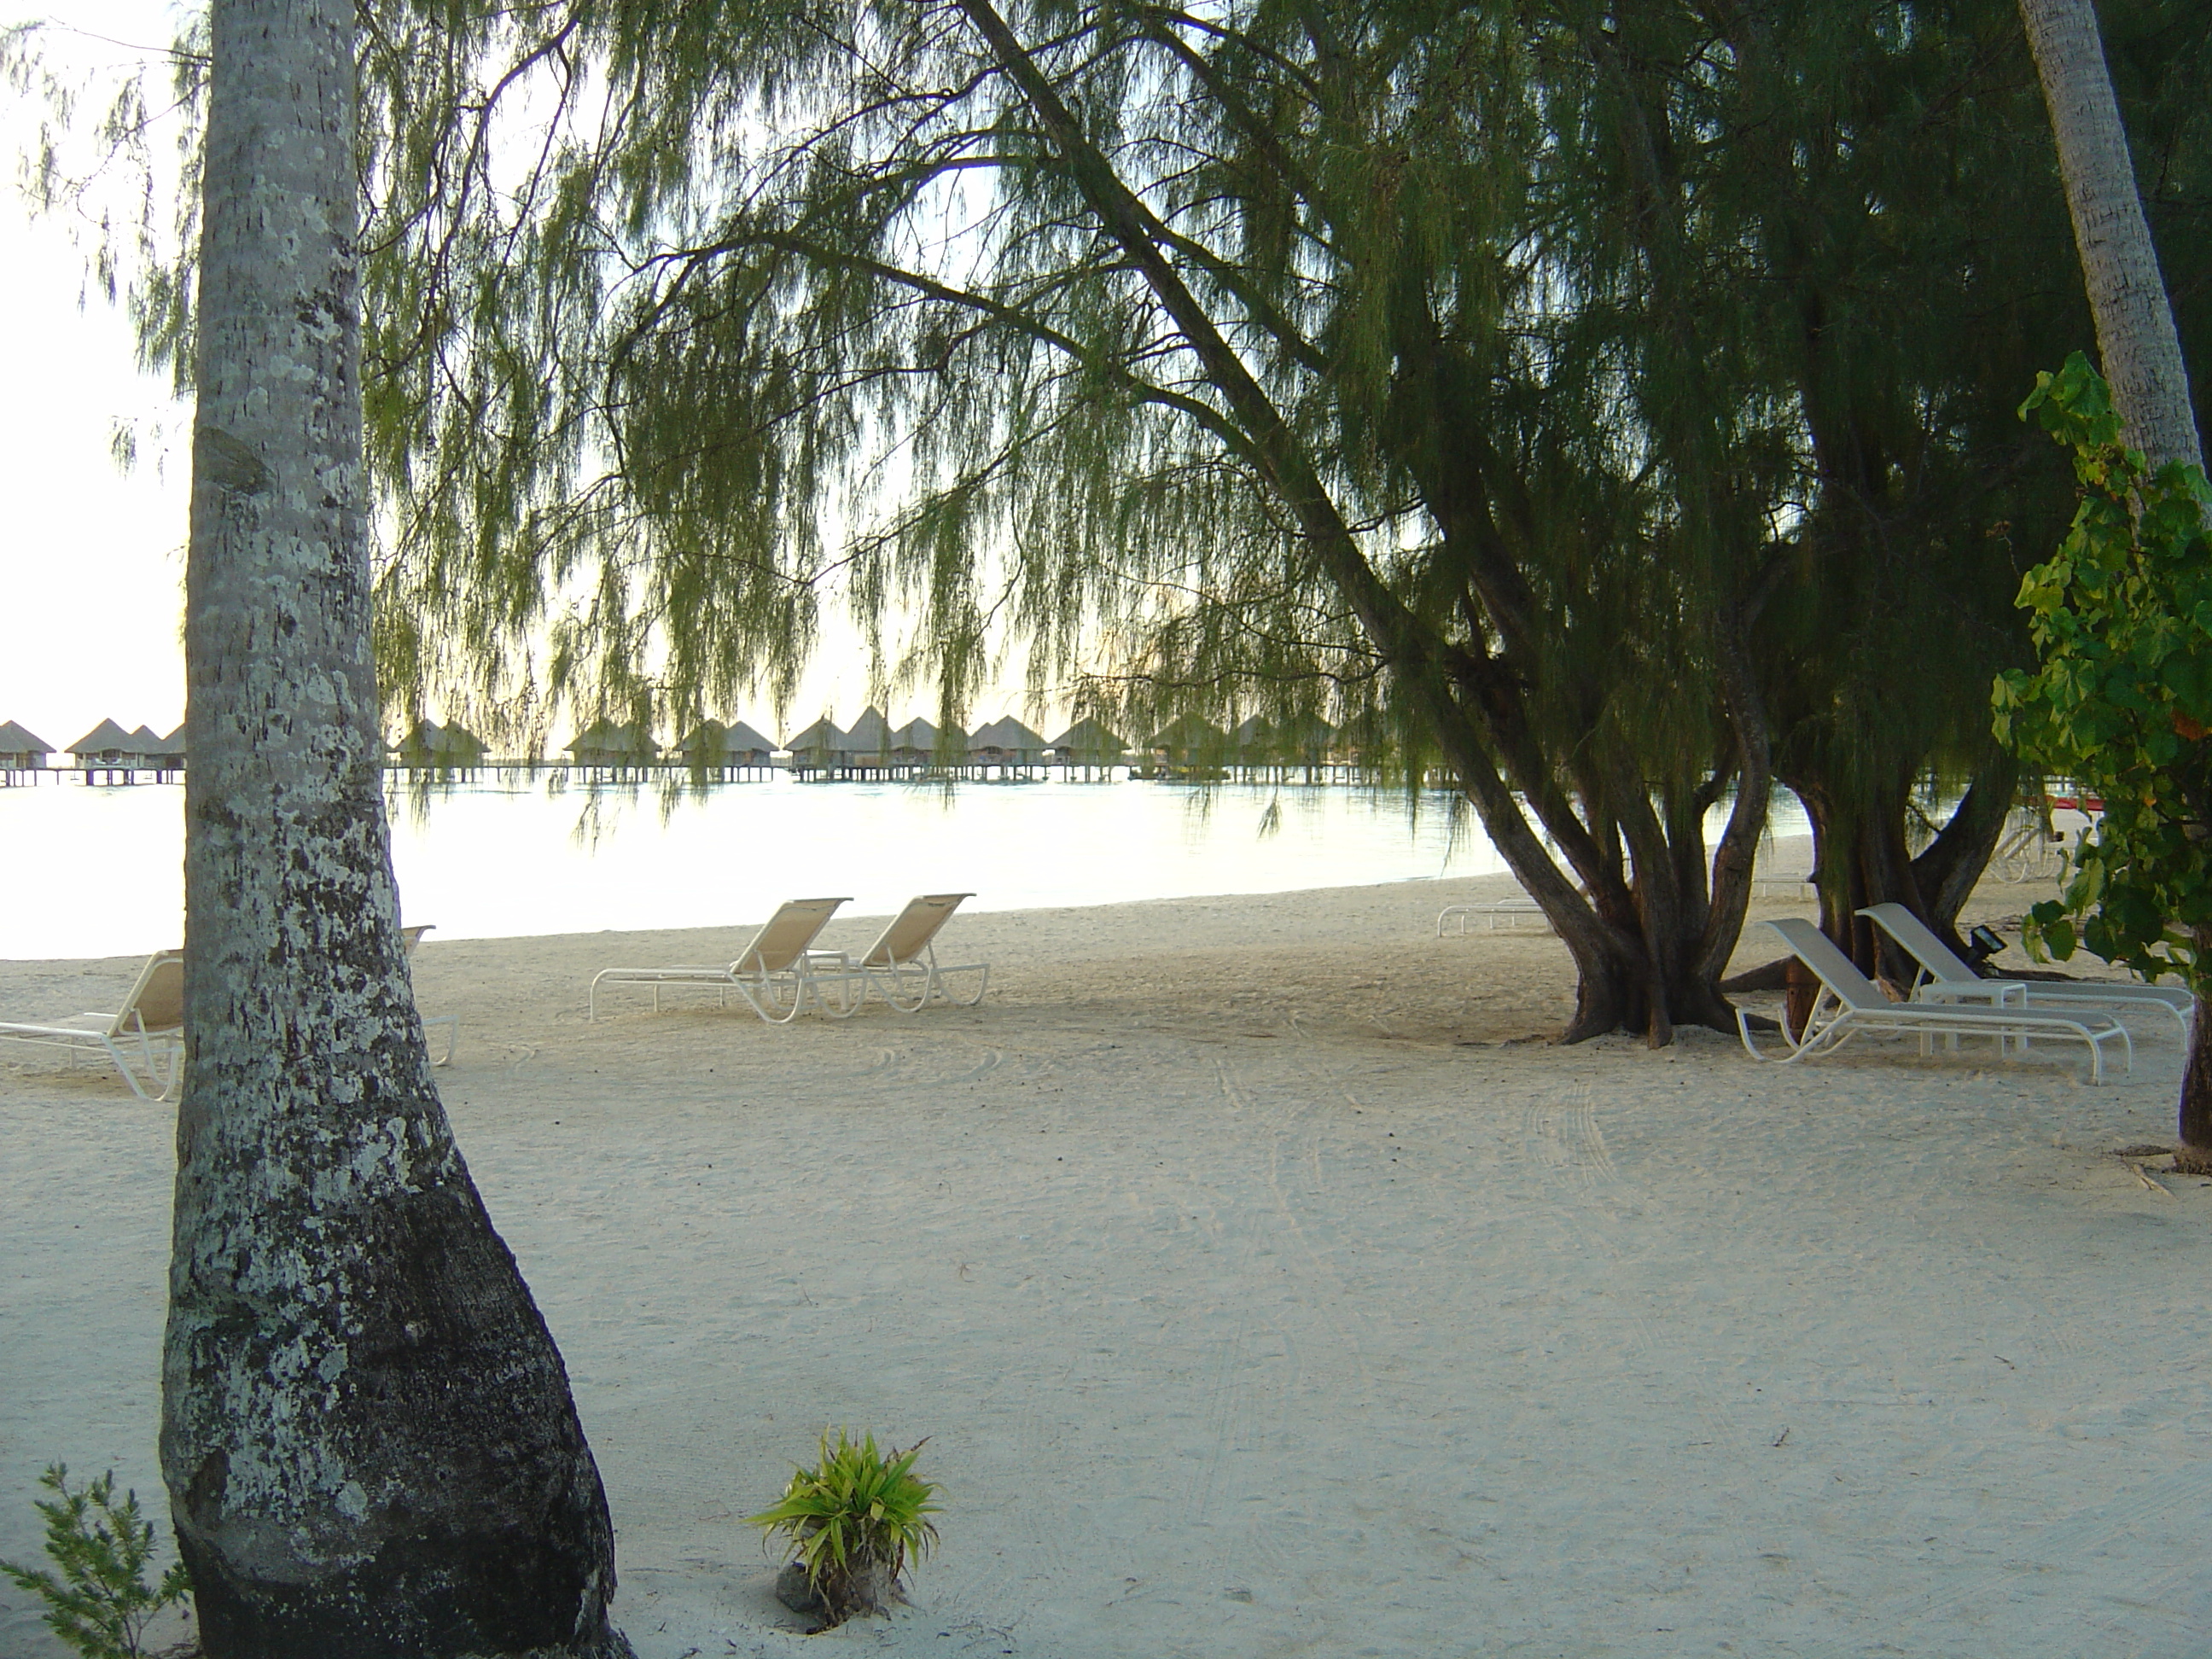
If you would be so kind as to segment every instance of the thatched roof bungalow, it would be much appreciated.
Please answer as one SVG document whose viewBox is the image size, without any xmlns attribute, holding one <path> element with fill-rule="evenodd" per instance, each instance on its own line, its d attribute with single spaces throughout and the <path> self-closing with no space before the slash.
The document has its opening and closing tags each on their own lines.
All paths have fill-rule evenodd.
<svg viewBox="0 0 2212 1659">
<path fill-rule="evenodd" d="M 187 757 L 185 725 L 180 722 L 177 728 L 166 736 L 155 738 L 149 750 L 149 757 L 157 769 L 167 772 L 179 772 L 185 769 Z"/>
<path fill-rule="evenodd" d="M 46 741 L 15 722 L 0 723 L 0 770 L 31 770 L 45 769 L 52 749 Z"/>
<path fill-rule="evenodd" d="M 968 739 L 967 754 L 971 765 L 1034 765 L 1044 763 L 1047 745 L 1042 737 L 1011 715 L 978 728 Z"/>
<path fill-rule="evenodd" d="M 845 733 L 825 715 L 787 739 L 785 744 L 796 768 L 823 769 L 835 765 L 845 739 Z"/>
<path fill-rule="evenodd" d="M 689 765 L 709 769 L 733 767 L 767 767 L 775 746 L 771 739 L 742 721 L 730 726 L 712 720 L 702 721 L 673 749 L 674 757 Z"/>
<path fill-rule="evenodd" d="M 1127 753 L 1128 744 L 1094 718 L 1086 717 L 1072 726 L 1046 745 L 1048 758 L 1055 763 L 1088 766 L 1109 765 L 1120 763 Z"/>
<path fill-rule="evenodd" d="M 574 765 L 580 767 L 630 768 L 652 765 L 659 760 L 659 744 L 652 733 L 634 724 L 599 720 L 580 732 L 566 746 Z"/>
<path fill-rule="evenodd" d="M 957 726 L 941 730 L 927 719 L 915 718 L 890 734 L 890 758 L 895 765 L 911 767 L 927 766 L 937 763 L 942 755 L 957 758 L 966 752 L 967 737 Z"/>
<path fill-rule="evenodd" d="M 1247 764 L 1285 763 L 1318 764 L 1326 759 L 1337 735 L 1333 726 L 1317 717 L 1294 717 L 1279 723 L 1255 715 L 1240 723 L 1231 736 L 1231 748 L 1238 762 Z"/>
<path fill-rule="evenodd" d="M 1172 764 L 1218 766 L 1224 760 L 1231 746 L 1228 734 L 1203 717 L 1194 714 L 1182 715 L 1148 738 L 1147 748 Z"/>
<path fill-rule="evenodd" d="M 150 769 L 144 742 L 137 740 L 112 720 L 105 720 L 68 748 L 77 767 L 82 769 L 130 770 Z"/>
<path fill-rule="evenodd" d="M 864 762 L 889 763 L 893 736 L 881 711 L 872 704 L 857 718 L 854 727 L 839 736 L 833 750 L 842 763 L 848 765 Z"/>
<path fill-rule="evenodd" d="M 483 741 L 459 724 L 443 725 L 428 719 L 420 720 L 409 735 L 391 750 L 392 758 L 400 764 L 422 769 L 466 769 L 482 764 L 488 750 Z"/>
</svg>

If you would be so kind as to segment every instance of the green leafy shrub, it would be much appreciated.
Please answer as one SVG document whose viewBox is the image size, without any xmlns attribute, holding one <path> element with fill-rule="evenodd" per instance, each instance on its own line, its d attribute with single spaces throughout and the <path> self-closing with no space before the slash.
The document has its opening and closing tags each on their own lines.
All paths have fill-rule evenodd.
<svg viewBox="0 0 2212 1659">
<path fill-rule="evenodd" d="M 2202 471 L 2172 462 L 2152 474 L 2139 453 L 2125 448 L 2106 385 L 2078 352 L 2057 374 L 2044 374 L 2023 408 L 2072 451 L 2081 501 L 2069 532 L 2054 556 L 2027 574 L 2017 602 L 2028 611 L 2040 663 L 2034 672 L 2009 672 L 1996 685 L 1996 732 L 2029 767 L 2071 780 L 2104 799 L 2103 813 L 2071 855 L 2071 878 L 2063 898 L 2034 906 L 2025 930 L 2032 951 L 2066 960 L 2079 945 L 2151 979 L 2171 974 L 2200 993 L 2212 989 L 2212 963 L 2200 959 L 2198 933 L 2212 926 L 2212 568 L 2204 526 L 2212 498 Z"/>
<path fill-rule="evenodd" d="M 114 1502 L 112 1470 L 78 1491 L 69 1488 L 64 1464 L 46 1469 L 40 1483 L 57 1496 L 35 1504 L 46 1522 L 46 1550 L 59 1574 L 0 1561 L 0 1571 L 47 1604 L 45 1621 L 69 1646 L 88 1659 L 141 1659 L 143 1634 L 154 1616 L 190 1595 L 190 1582 L 182 1562 L 173 1565 L 150 1587 L 145 1580 L 154 1547 L 154 1525 L 143 1519 L 134 1490 L 118 1505 Z"/>
<path fill-rule="evenodd" d="M 747 1520 L 773 1535 L 787 1536 L 812 1589 L 824 1606 L 826 1627 L 857 1614 L 887 1611 L 909 1559 L 920 1561 L 938 1540 L 935 1526 L 926 1517 L 938 1511 L 933 1484 L 914 1474 L 913 1467 L 925 1441 L 905 1451 L 879 1452 L 871 1432 L 855 1443 L 842 1429 L 823 1434 L 817 1466 L 796 1468 L 778 1504 Z"/>
</svg>

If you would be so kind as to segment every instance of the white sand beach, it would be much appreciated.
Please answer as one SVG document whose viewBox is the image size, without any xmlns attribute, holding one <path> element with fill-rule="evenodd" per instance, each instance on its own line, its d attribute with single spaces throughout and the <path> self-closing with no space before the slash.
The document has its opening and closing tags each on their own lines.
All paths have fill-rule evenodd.
<svg viewBox="0 0 2212 1659">
<path fill-rule="evenodd" d="M 2212 1648 L 2212 1188 L 2113 1154 L 2171 1137 L 2181 1049 L 2170 1023 L 2139 1018 L 2134 1076 L 2090 1089 L 2077 1048 L 2006 1061 L 1871 1045 L 1783 1070 L 1704 1031 L 1657 1053 L 1623 1038 L 1554 1049 L 1572 989 L 1564 948 L 1536 932 L 1433 936 L 1440 904 L 1511 890 L 1497 878 L 956 917 L 945 954 L 994 964 L 982 1006 L 771 1028 L 706 997 L 655 1015 L 639 994 L 586 1024 L 585 985 L 597 967 L 726 957 L 780 894 L 761 893 L 715 930 L 426 944 L 415 964 L 421 1005 L 461 1019 L 459 1054 L 441 1085 L 480 1188 L 562 1346 L 620 1532 L 618 1617 L 643 1659 L 831 1651 L 1157 1659 L 1176 1656 L 2200 1655 Z M 52 1460 L 135 1485 L 166 1522 L 154 1454 L 172 1155 L 172 1116 L 106 1075 L 0 1048 L 0 1557 L 36 1557 L 35 1477 Z M 927 1444 L 921 1470 L 943 1483 L 942 1549 L 915 1574 L 911 1607 L 811 1640 L 770 1595 L 775 1565 L 741 1517 L 769 1503 L 826 1423 Z M 134 962 L 0 963 L 0 1018 L 106 1006 Z M 12 1587 L 0 1593 L 0 1655 L 41 1659 L 63 1652 Z M 1988 889 L 1983 915 L 2023 908 L 2016 890 Z M 857 945 L 873 927 L 855 917 L 825 941 Z M 1776 954 L 1754 931 L 1741 965 Z"/>
</svg>

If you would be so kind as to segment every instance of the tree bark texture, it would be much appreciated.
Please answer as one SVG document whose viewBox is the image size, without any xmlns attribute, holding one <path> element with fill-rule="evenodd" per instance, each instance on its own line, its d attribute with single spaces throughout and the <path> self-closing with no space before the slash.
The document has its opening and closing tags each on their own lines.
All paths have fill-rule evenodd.
<svg viewBox="0 0 2212 1659">
<path fill-rule="evenodd" d="M 2018 0 L 2045 94 L 2076 242 L 2095 323 L 2100 356 L 2129 445 L 2142 451 L 2154 467 L 2168 460 L 2203 463 L 2185 361 L 2142 202 L 2106 64 L 2093 0 Z"/>
<path fill-rule="evenodd" d="M 1812 829 L 1821 930 L 1864 971 L 1908 984 L 1917 976 L 1917 964 L 1881 930 L 1856 913 L 1883 902 L 1903 903 L 1962 957 L 1968 953 L 1955 926 L 2001 835 L 2017 784 L 2017 766 L 2002 754 L 1975 778 L 1936 838 L 1917 855 L 1910 852 L 1905 834 L 1911 781 L 1900 777 L 1888 789 L 1842 793 L 1813 773 L 1794 773 L 1783 780 L 1803 801 Z"/>
<path fill-rule="evenodd" d="M 605 1615 L 615 1575 L 607 1506 L 551 1336 L 473 1186 L 432 1084 L 400 941 L 380 791 L 361 465 L 352 0 L 216 0 L 205 168 L 186 635 L 188 694 L 186 1050 L 164 1376 L 161 1463 L 209 1659 L 628 1654 Z"/>
</svg>

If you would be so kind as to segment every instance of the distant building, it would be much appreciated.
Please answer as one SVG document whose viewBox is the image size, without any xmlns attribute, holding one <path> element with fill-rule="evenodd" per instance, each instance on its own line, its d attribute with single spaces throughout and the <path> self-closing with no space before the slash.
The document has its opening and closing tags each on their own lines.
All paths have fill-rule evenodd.
<svg viewBox="0 0 2212 1659">
<path fill-rule="evenodd" d="M 1167 764 L 1178 767 L 1219 767 L 1227 757 L 1231 745 L 1228 734 L 1212 723 L 1196 714 L 1185 714 L 1152 736 L 1146 746 Z"/>
<path fill-rule="evenodd" d="M 482 765 L 489 750 L 483 741 L 459 724 L 443 725 L 426 718 L 419 720 L 408 736 L 389 751 L 397 764 L 421 769 L 465 769 Z"/>
<path fill-rule="evenodd" d="M 794 769 L 829 769 L 837 764 L 846 735 L 825 715 L 789 738 L 786 744 Z"/>
<path fill-rule="evenodd" d="M 1293 718 L 1277 723 L 1258 715 L 1244 720 L 1230 736 L 1229 750 L 1241 765 L 1319 765 L 1325 762 L 1336 737 L 1334 727 L 1317 717 Z"/>
<path fill-rule="evenodd" d="M 769 766 L 775 744 L 769 738 L 741 721 L 732 726 L 710 720 L 701 723 L 672 750 L 675 758 L 686 764 L 708 769 Z"/>
<path fill-rule="evenodd" d="M 13 721 L 0 723 L 0 770 L 26 770 L 44 769 L 52 749 L 44 740 Z"/>
<path fill-rule="evenodd" d="M 150 749 L 149 757 L 156 770 L 167 773 L 181 773 L 185 768 L 187 757 L 185 726 L 181 723 L 174 731 L 164 737 L 155 738 Z"/>
<path fill-rule="evenodd" d="M 1092 717 L 1077 722 L 1047 745 L 1048 758 L 1056 764 L 1083 766 L 1112 765 L 1121 763 L 1127 752 L 1128 744 Z"/>
<path fill-rule="evenodd" d="M 969 736 L 967 755 L 970 764 L 986 766 L 1014 766 L 1042 764 L 1047 746 L 1042 737 L 1011 715 L 983 726 Z"/>
<path fill-rule="evenodd" d="M 916 718 L 890 734 L 890 757 L 894 765 L 908 768 L 927 767 L 939 763 L 941 752 L 957 761 L 965 754 L 967 738 L 957 726 L 941 731 L 927 720 Z"/>
<path fill-rule="evenodd" d="M 578 734 L 567 747 L 574 766 L 591 768 L 635 768 L 653 765 L 659 758 L 659 744 L 652 734 L 635 725 L 600 720 Z"/>
<path fill-rule="evenodd" d="M 77 769 L 86 771 L 127 772 L 153 769 L 148 749 L 159 746 L 160 740 L 143 728 L 143 738 L 136 738 L 111 720 L 105 720 L 68 748 Z"/>
<path fill-rule="evenodd" d="M 151 770 L 159 775 L 177 769 L 168 763 L 167 740 L 147 726 L 143 724 L 128 733 L 128 750 L 137 759 L 136 769 Z"/>
<path fill-rule="evenodd" d="M 893 737 L 882 713 L 872 705 L 866 708 L 851 729 L 841 735 L 834 747 L 841 763 L 848 767 L 865 764 L 888 765 Z"/>
</svg>

